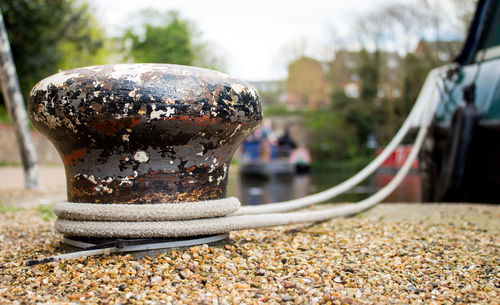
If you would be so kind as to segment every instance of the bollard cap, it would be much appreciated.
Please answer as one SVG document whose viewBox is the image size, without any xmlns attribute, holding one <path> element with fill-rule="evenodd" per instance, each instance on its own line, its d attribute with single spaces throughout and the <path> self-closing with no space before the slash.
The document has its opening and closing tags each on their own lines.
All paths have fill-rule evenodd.
<svg viewBox="0 0 500 305">
<path fill-rule="evenodd" d="M 99 123 L 117 119 L 132 120 L 137 117 L 151 121 L 173 118 L 182 118 L 188 116 L 192 119 L 209 124 L 213 122 L 233 122 L 254 124 L 263 118 L 256 89 L 247 83 L 219 72 L 201 68 L 177 65 L 161 64 L 118 64 L 116 65 L 94 66 L 63 71 L 44 79 L 35 85 L 31 92 L 31 118 L 53 130 L 63 128 L 77 129 L 79 125 L 93 124 L 92 129 L 99 131 Z"/>
</svg>

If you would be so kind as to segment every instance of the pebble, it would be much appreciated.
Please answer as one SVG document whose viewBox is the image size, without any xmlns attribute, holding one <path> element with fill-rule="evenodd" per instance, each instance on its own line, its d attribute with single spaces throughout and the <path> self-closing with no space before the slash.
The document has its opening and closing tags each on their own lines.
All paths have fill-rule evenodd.
<svg viewBox="0 0 500 305">
<path fill-rule="evenodd" d="M 219 247 L 201 245 L 156 256 L 135 259 L 128 255 L 116 255 L 83 258 L 28 267 L 23 264 L 25 260 L 58 254 L 62 236 L 54 232 L 53 223 L 44 219 L 38 211 L 0 212 L 0 304 L 68 303 L 131 304 L 266 304 L 290 303 L 299 304 L 311 303 L 338 304 L 450 304 L 455 303 L 500 304 L 500 234 L 496 231 L 486 230 L 470 221 L 439 222 L 416 221 L 378 217 L 374 222 L 368 217 L 354 217 L 346 219 L 336 219 L 316 225 L 299 225 L 231 232 L 229 245 Z M 500 227 L 500 206 L 487 206 L 482 209 L 491 215 L 492 227 Z M 449 210 L 452 214 L 463 209 L 468 213 L 469 205 Z"/>
<path fill-rule="evenodd" d="M 151 278 L 151 283 L 158 283 L 162 281 L 162 277 L 160 276 L 155 276 Z"/>
<path fill-rule="evenodd" d="M 297 282 L 293 281 L 285 281 L 284 283 L 284 287 L 287 288 L 296 288 L 297 284 Z"/>
</svg>

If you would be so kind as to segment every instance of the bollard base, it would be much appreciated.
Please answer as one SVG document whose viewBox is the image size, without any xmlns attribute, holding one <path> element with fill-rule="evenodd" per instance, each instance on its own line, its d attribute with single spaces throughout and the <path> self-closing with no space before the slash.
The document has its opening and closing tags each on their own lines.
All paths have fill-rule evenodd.
<svg viewBox="0 0 500 305">
<path fill-rule="evenodd" d="M 112 248 L 112 253 L 120 253 L 129 254 L 133 257 L 137 258 L 141 258 L 146 256 L 153 257 L 159 254 L 165 254 L 177 249 L 182 249 L 197 245 L 207 244 L 213 246 L 227 244 L 229 240 L 229 232 L 222 234 L 190 237 L 180 238 L 156 239 L 113 239 L 95 238 L 68 236 L 64 236 L 63 241 L 65 249 L 69 252 Z"/>
</svg>

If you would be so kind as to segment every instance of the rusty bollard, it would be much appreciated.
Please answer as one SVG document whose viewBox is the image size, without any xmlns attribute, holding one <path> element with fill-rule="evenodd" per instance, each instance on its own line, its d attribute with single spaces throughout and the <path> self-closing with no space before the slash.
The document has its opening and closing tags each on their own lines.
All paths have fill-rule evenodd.
<svg viewBox="0 0 500 305">
<path fill-rule="evenodd" d="M 256 90 L 247 83 L 217 72 L 195 67 L 161 64 L 120 64 L 114 65 L 86 67 L 58 73 L 41 81 L 32 89 L 28 107 L 31 123 L 55 145 L 63 161 L 66 171 L 68 203 L 117 204 L 126 205 L 191 202 L 225 198 L 229 164 L 235 150 L 242 141 L 262 120 L 261 106 Z"/>
</svg>

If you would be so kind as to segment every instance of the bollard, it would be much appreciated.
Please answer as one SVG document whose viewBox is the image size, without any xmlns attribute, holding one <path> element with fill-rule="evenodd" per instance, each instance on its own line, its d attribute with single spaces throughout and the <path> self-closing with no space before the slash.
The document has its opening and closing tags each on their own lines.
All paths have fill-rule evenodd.
<svg viewBox="0 0 500 305">
<path fill-rule="evenodd" d="M 161 64 L 120 64 L 114 65 L 86 67 L 58 73 L 41 81 L 32 89 L 28 107 L 31 123 L 55 145 L 63 161 L 66 173 L 68 204 L 83 203 L 97 207 L 109 205 L 127 207 L 134 206 L 135 211 L 157 204 L 179 205 L 225 198 L 230 161 L 235 150 L 262 120 L 262 112 L 257 91 L 247 83 L 218 72 L 195 67 Z M 99 220 L 101 212 L 96 212 L 89 219 Z M 120 222 L 120 215 L 112 219 Z M 73 218 L 70 211 L 66 218 Z"/>
</svg>

